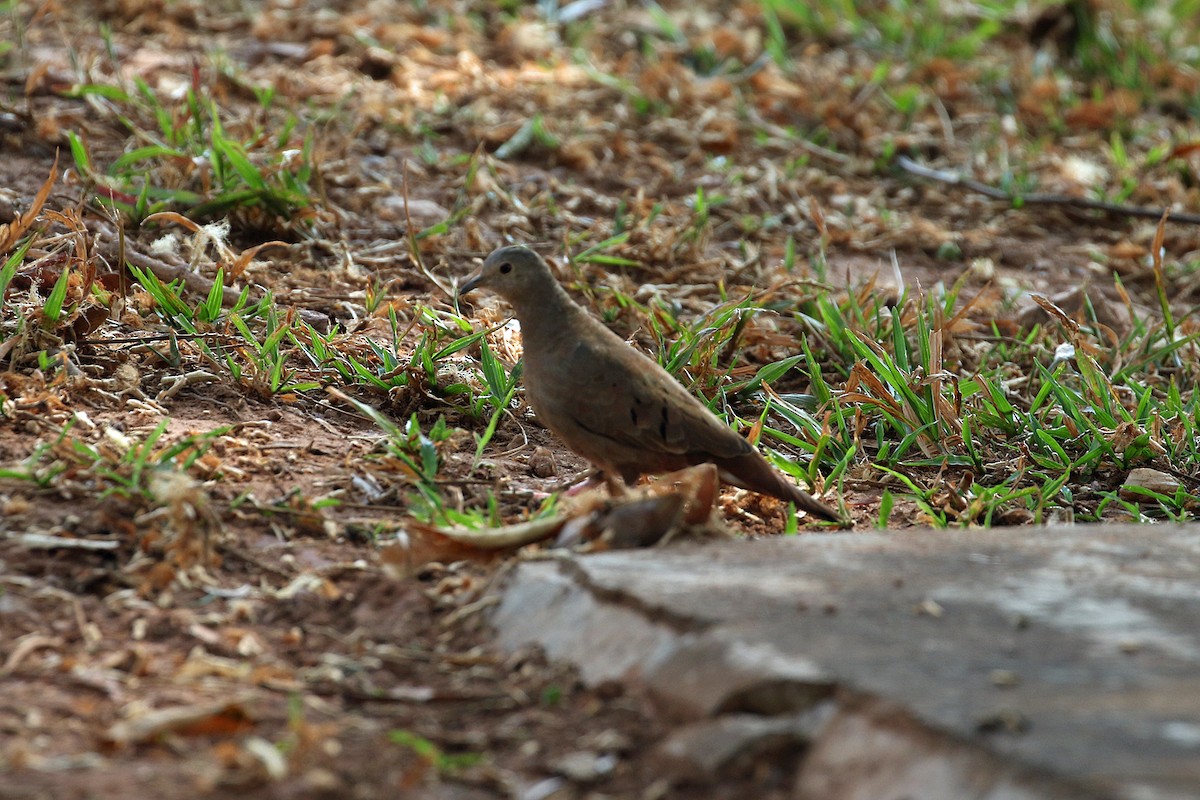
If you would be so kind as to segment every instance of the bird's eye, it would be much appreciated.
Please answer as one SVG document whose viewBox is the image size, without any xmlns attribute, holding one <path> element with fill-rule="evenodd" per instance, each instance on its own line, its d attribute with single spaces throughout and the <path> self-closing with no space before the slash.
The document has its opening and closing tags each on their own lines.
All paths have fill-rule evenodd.
<svg viewBox="0 0 1200 800">
<path fill-rule="evenodd" d="M 503 274 L 509 274 L 512 270 L 512 265 L 506 262 L 499 265 L 499 272 Z"/>
</svg>

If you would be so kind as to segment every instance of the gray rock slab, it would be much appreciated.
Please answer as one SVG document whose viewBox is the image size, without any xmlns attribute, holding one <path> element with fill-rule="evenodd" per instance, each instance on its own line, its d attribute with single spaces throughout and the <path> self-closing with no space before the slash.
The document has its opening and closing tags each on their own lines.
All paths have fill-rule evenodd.
<svg viewBox="0 0 1200 800">
<path fill-rule="evenodd" d="M 711 778 L 719 778 L 736 771 L 743 764 L 776 750 L 784 754 L 803 749 L 812 743 L 834 709 L 832 704 L 823 704 L 799 715 L 770 716 L 747 714 L 724 714 L 715 718 L 681 725 L 660 743 L 658 753 L 664 771 L 673 770 L 686 779 L 699 775 Z"/>
<path fill-rule="evenodd" d="M 537 643 L 552 657 L 576 663 L 587 682 L 640 681 L 681 725 L 737 714 L 794 717 L 834 697 L 837 709 L 812 735 L 796 777 L 796 797 L 832 799 L 1125 798 L 1132 800 L 1200 799 L 1200 527 L 1150 526 L 1077 527 L 990 531 L 829 534 L 610 553 L 522 564 L 507 585 L 493 619 L 501 645 L 509 650 Z M 686 747 L 687 734 L 666 746 Z"/>
</svg>

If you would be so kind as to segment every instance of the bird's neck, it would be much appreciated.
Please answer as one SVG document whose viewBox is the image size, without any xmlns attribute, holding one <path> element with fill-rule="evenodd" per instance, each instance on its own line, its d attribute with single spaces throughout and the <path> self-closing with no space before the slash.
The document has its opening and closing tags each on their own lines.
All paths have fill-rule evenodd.
<svg viewBox="0 0 1200 800">
<path fill-rule="evenodd" d="M 574 302 L 563 288 L 555 282 L 551 291 L 540 293 L 536 298 L 522 297 L 510 302 L 521 325 L 523 343 L 526 350 L 533 348 L 542 349 L 550 348 L 562 340 L 568 329 L 575 326 L 577 317 L 586 316 L 587 312 Z"/>
</svg>

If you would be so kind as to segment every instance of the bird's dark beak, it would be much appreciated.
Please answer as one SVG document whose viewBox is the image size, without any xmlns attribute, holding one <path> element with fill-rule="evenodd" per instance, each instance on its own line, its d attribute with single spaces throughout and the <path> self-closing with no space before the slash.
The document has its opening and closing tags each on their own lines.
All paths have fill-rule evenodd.
<svg viewBox="0 0 1200 800">
<path fill-rule="evenodd" d="M 465 282 L 459 285 L 457 292 L 458 297 L 461 297 L 474 289 L 482 282 L 483 278 L 482 269 L 475 272 L 467 278 Z"/>
</svg>

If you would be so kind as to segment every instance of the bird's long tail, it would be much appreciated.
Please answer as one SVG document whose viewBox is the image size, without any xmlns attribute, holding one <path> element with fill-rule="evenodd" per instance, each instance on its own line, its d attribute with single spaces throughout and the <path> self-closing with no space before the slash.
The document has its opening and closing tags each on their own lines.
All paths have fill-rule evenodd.
<svg viewBox="0 0 1200 800">
<path fill-rule="evenodd" d="M 770 465 L 757 450 L 733 458 L 716 460 L 722 481 L 755 492 L 769 495 L 794 504 L 797 508 L 823 519 L 834 522 L 842 522 L 842 517 L 835 509 L 805 492 Z"/>
</svg>

